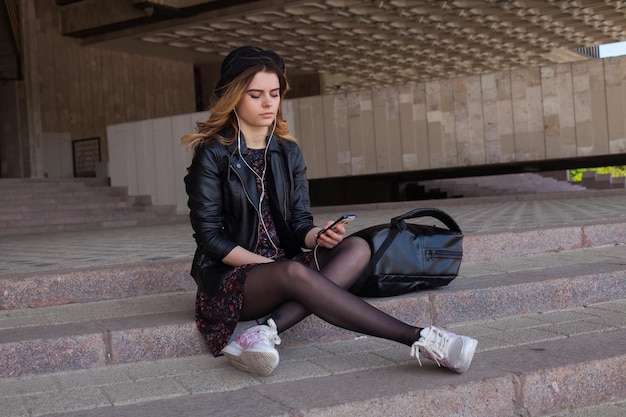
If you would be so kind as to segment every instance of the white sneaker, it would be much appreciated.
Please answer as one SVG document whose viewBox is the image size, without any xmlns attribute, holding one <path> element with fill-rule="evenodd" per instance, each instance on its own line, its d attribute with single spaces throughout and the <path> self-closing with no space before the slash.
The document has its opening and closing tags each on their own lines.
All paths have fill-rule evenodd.
<svg viewBox="0 0 626 417">
<path fill-rule="evenodd" d="M 475 339 L 465 336 L 461 336 L 433 326 L 422 329 L 420 333 L 420 339 L 413 344 L 411 350 L 411 356 L 415 356 L 421 366 L 420 353 L 426 358 L 435 361 L 439 366 L 443 366 L 457 373 L 463 373 L 467 371 L 473 358 L 478 343 Z"/>
<path fill-rule="evenodd" d="M 269 376 L 279 364 L 279 352 L 273 347 L 281 343 L 275 323 L 272 319 L 268 319 L 268 325 L 261 325 L 255 326 L 246 330 L 224 348 L 222 352 L 227 358 L 231 364 L 239 369 L 262 376 Z"/>
</svg>

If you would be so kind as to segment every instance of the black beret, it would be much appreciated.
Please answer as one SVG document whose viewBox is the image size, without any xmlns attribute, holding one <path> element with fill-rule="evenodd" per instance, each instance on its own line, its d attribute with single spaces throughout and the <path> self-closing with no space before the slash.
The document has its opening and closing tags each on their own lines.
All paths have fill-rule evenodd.
<svg viewBox="0 0 626 417">
<path fill-rule="evenodd" d="M 283 74 L 285 70 L 283 59 L 277 53 L 254 46 L 244 46 L 235 49 L 228 54 L 222 63 L 221 68 L 221 77 L 215 88 L 215 93 L 218 97 L 222 95 L 222 89 L 247 69 L 257 65 L 264 65 L 277 68 Z"/>
</svg>

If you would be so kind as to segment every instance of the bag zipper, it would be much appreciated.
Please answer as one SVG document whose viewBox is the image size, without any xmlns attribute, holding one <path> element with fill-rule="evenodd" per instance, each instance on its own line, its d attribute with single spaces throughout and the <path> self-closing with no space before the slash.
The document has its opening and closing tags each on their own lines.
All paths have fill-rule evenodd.
<svg viewBox="0 0 626 417">
<path fill-rule="evenodd" d="M 435 249 L 428 249 L 424 251 L 426 260 L 431 261 L 437 258 L 442 258 L 461 259 L 464 252 L 457 250 Z"/>
</svg>

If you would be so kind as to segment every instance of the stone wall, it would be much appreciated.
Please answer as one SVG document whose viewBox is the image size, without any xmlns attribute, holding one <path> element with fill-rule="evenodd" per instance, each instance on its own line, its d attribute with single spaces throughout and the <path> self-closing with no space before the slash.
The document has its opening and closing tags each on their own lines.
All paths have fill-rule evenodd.
<svg viewBox="0 0 626 417">
<path fill-rule="evenodd" d="M 286 105 L 286 113 L 295 134 L 300 140 L 308 165 L 310 178 L 317 178 L 469 166 L 626 153 L 626 57 L 595 60 L 418 83 L 390 88 L 290 100 Z"/>
</svg>

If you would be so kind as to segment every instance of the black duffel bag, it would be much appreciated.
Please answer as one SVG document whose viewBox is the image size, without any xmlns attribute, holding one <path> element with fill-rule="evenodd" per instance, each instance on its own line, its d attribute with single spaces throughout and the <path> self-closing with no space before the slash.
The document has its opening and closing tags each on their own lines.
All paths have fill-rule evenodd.
<svg viewBox="0 0 626 417">
<path fill-rule="evenodd" d="M 390 224 L 373 226 L 352 234 L 368 241 L 372 251 L 371 260 L 361 276 L 349 291 L 360 296 L 369 297 L 382 297 L 398 295 L 447 285 L 457 276 L 463 255 L 462 247 L 463 235 L 457 223 L 444 211 L 433 208 L 417 208 L 402 215 L 392 218 Z M 432 217 L 442 222 L 448 229 L 435 226 L 407 223 L 405 220 L 420 217 Z"/>
</svg>

